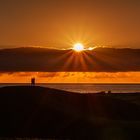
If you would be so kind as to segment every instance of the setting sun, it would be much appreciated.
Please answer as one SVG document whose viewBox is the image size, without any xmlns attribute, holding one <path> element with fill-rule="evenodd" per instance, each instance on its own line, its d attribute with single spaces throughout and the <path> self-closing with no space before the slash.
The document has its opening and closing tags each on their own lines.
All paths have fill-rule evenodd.
<svg viewBox="0 0 140 140">
<path fill-rule="evenodd" d="M 80 52 L 84 50 L 84 45 L 80 43 L 76 43 L 75 45 L 74 43 L 73 50 L 75 50 L 76 52 Z"/>
</svg>

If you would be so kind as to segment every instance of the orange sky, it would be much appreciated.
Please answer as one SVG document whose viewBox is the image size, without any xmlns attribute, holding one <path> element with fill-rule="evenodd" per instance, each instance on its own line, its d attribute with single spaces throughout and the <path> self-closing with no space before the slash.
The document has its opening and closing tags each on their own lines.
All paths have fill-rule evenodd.
<svg viewBox="0 0 140 140">
<path fill-rule="evenodd" d="M 0 45 L 7 45 L 28 46 L 28 45 L 35 46 L 41 46 L 62 48 L 66 48 L 70 47 L 71 43 L 78 42 L 85 42 L 89 45 L 108 45 L 115 46 L 120 45 L 124 48 L 126 44 L 128 47 L 139 47 L 140 43 L 140 20 L 139 16 L 140 10 L 140 0 L 0 0 Z M 0 48 L 4 48 L 4 46 L 1 46 Z"/>
<path fill-rule="evenodd" d="M 37 83 L 140 83 L 140 72 L 121 72 L 113 73 L 97 72 L 99 73 L 93 72 L 84 72 L 86 73 L 80 72 L 61 72 L 53 73 L 35 72 L 20 72 L 12 73 L 8 72 L 10 73 L 1 73 L 0 76 L 0 83 L 30 83 L 31 76 L 32 77 L 36 77 Z"/>
<path fill-rule="evenodd" d="M 14 46 L 19 47 L 38 46 L 50 48 L 64 49 L 71 48 L 73 44 L 79 42 L 83 43 L 87 47 L 104 46 L 121 47 L 140 48 L 140 0 L 0 0 L 0 49 Z M 44 73 L 35 73 L 31 72 L 29 73 L 22 72 L 18 73 L 0 73 L 0 83 L 25 83 L 30 82 L 31 77 L 36 77 L 38 83 L 80 83 L 78 82 L 85 83 L 140 83 L 140 72 L 127 72 L 107 73 L 85 72 L 87 73 L 79 72 L 72 73 L 74 72 Z M 104 57 L 100 58 L 104 60 Z M 5 64 L 5 61 L 1 63 Z"/>
</svg>

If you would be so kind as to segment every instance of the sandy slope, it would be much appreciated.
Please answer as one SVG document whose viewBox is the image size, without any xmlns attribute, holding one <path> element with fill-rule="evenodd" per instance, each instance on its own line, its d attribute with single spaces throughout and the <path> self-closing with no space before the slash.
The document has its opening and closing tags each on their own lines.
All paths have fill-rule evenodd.
<svg viewBox="0 0 140 140">
<path fill-rule="evenodd" d="M 27 137 L 50 138 L 75 138 L 82 139 L 80 138 L 111 139 L 130 139 L 139 136 L 140 124 L 140 106 L 135 103 L 131 103 L 130 100 L 124 100 L 124 96 L 119 95 L 119 99 L 117 95 L 91 94 L 82 94 L 67 92 L 59 90 L 52 89 L 40 87 L 24 86 L 17 86 L 13 87 L 8 87 L 0 88 L 0 137 Z M 127 93 L 125 96 L 127 97 Z"/>
</svg>

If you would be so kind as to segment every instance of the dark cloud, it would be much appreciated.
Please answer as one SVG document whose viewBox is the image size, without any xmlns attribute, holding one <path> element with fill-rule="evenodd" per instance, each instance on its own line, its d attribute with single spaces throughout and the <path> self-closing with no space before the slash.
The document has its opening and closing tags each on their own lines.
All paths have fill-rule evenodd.
<svg viewBox="0 0 140 140">
<path fill-rule="evenodd" d="M 34 71 L 41 72 L 92 72 L 119 72 L 136 71 L 140 71 L 140 49 L 124 49 L 102 48 L 96 48 L 95 50 L 91 51 L 86 51 L 79 53 L 77 53 L 72 50 L 59 50 L 36 48 L 19 48 L 15 49 L 8 49 L 0 50 L 0 71 L 3 72 L 10 72 L 9 75 L 12 72 L 16 72 L 20 71 L 25 72 L 36 72 Z M 53 73 L 50 75 L 42 75 L 49 77 L 56 76 L 57 73 Z M 67 77 L 67 74 L 63 75 Z M 21 74 L 24 75 L 24 73 Z"/>
</svg>

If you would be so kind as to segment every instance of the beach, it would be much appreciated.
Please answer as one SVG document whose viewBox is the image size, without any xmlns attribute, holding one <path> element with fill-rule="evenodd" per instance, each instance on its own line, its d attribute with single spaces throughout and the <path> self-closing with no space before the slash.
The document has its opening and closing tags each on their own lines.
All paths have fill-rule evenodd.
<svg viewBox="0 0 140 140">
<path fill-rule="evenodd" d="M 1 87 L 0 90 L 0 131 L 0 137 L 5 138 L 23 138 L 58 139 L 128 139 L 135 139 L 139 137 L 140 121 L 140 93 L 112 94 L 106 94 L 102 93 L 92 94 L 83 94 L 71 92 L 49 88 L 37 86 L 8 86 L 6 87 Z"/>
</svg>

